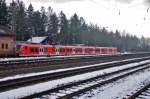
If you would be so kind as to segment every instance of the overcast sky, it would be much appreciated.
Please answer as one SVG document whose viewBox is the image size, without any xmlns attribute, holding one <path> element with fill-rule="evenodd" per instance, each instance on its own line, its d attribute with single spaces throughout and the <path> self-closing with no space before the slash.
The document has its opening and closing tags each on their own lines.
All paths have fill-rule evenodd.
<svg viewBox="0 0 150 99">
<path fill-rule="evenodd" d="M 58 14 L 62 9 L 64 12 L 68 17 L 68 18 L 75 13 L 76 13 L 80 16 L 82 16 L 88 23 L 92 22 L 91 23 L 97 24 L 102 27 L 105 27 L 112 30 L 116 30 L 117 29 L 121 31 L 125 31 L 124 30 L 131 34 L 136 35 L 139 37 L 141 36 L 150 37 L 150 10 L 149 8 L 150 4 L 150 0 L 22 0 L 26 3 L 27 7 L 30 3 L 32 3 L 35 9 L 35 10 L 40 9 L 41 6 L 44 6 L 46 8 L 49 6 L 51 6 Z M 13 0 L 6 0 L 7 2 L 11 2 Z"/>
</svg>

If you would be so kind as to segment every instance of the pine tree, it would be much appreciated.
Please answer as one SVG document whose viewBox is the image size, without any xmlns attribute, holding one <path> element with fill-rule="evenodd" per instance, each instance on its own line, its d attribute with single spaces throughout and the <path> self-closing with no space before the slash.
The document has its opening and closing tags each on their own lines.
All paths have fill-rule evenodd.
<svg viewBox="0 0 150 99">
<path fill-rule="evenodd" d="M 81 26 L 79 18 L 77 14 L 76 13 L 71 17 L 70 22 L 70 31 L 69 32 L 73 35 L 70 35 L 70 36 L 72 40 L 70 42 L 74 44 L 76 43 L 80 43 L 80 39 L 78 39 L 80 34 L 79 32 L 80 30 L 80 26 Z"/>
<path fill-rule="evenodd" d="M 25 7 L 24 3 L 21 1 L 19 1 L 17 2 L 18 6 L 17 14 L 15 18 L 16 18 L 16 35 L 17 33 L 16 37 L 17 35 L 17 40 L 21 40 L 25 41 L 29 36 L 27 33 L 27 29 L 28 31 L 27 26 L 27 20 L 26 16 Z"/>
<path fill-rule="evenodd" d="M 48 24 L 49 28 L 48 26 L 48 31 L 50 34 L 54 34 L 54 35 L 58 33 L 58 18 L 56 14 L 57 13 L 53 13 L 50 17 L 50 19 L 48 23 L 50 24 Z"/>
<path fill-rule="evenodd" d="M 41 7 L 41 31 L 42 35 L 45 35 L 46 33 L 46 29 L 47 21 L 48 19 L 46 15 L 45 8 L 43 7 Z"/>
<path fill-rule="evenodd" d="M 7 7 L 5 1 L 6 0 L 0 0 L 0 25 L 8 25 L 8 14 Z"/>
<path fill-rule="evenodd" d="M 33 13 L 33 24 L 35 35 L 40 36 L 41 36 L 43 32 L 41 28 L 42 22 L 41 17 L 41 13 L 38 11 L 37 11 Z"/>
<path fill-rule="evenodd" d="M 27 12 L 27 20 L 28 28 L 28 32 L 30 35 L 34 35 L 35 33 L 33 23 L 33 19 L 34 21 L 33 17 L 34 9 L 31 3 L 28 7 Z"/>
<path fill-rule="evenodd" d="M 59 20 L 60 24 L 59 22 L 60 34 L 60 40 L 62 43 L 63 44 L 69 44 L 69 40 L 67 39 L 69 39 L 68 28 L 69 30 L 68 25 L 68 21 L 65 14 L 61 11 L 59 16 Z"/>
<path fill-rule="evenodd" d="M 52 40 L 52 44 L 56 44 L 59 43 L 59 39 L 58 28 L 59 21 L 57 16 L 56 13 L 52 13 L 49 17 L 48 26 L 48 30 L 47 31 L 50 36 L 50 37 Z"/>
</svg>

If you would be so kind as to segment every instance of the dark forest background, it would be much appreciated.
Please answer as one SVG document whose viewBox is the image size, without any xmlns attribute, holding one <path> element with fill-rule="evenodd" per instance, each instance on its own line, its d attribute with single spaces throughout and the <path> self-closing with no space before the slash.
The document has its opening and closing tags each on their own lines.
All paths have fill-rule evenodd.
<svg viewBox="0 0 150 99">
<path fill-rule="evenodd" d="M 32 36 L 48 36 L 50 39 L 50 44 L 61 44 L 65 45 L 78 44 L 83 44 L 91 46 L 110 46 L 117 47 L 121 52 L 130 51 L 150 51 L 150 40 L 149 38 L 145 38 L 143 37 L 139 38 L 135 36 L 125 32 L 121 32 L 117 30 L 115 32 L 111 31 L 108 31 L 106 27 L 101 27 L 95 24 L 89 24 L 85 21 L 83 17 L 81 17 L 75 13 L 74 14 L 70 19 L 67 19 L 67 18 L 64 12 L 62 11 L 58 14 L 50 7 L 46 8 L 42 7 L 41 8 L 40 10 L 35 11 L 31 3 L 26 9 L 24 2 L 18 0 L 17 2 L 15 1 L 11 1 L 13 2 L 8 5 L 7 6 L 5 0 L 0 0 L 0 25 L 9 26 L 15 35 L 15 39 L 18 41 L 25 41 L 31 37 Z"/>
</svg>

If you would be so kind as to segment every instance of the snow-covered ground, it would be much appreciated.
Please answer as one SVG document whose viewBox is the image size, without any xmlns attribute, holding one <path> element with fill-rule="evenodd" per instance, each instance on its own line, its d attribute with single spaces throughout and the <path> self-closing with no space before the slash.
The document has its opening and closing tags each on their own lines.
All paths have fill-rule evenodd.
<svg viewBox="0 0 150 99">
<path fill-rule="evenodd" d="M 142 72 L 134 74 L 119 80 L 115 82 L 101 87 L 91 91 L 92 92 L 87 92 L 87 93 L 79 97 L 75 97 L 78 99 L 122 99 L 126 97 L 128 96 L 126 95 L 129 95 L 137 89 L 144 83 L 150 82 L 150 69 L 149 69 L 147 70 L 146 70 Z"/>
<path fill-rule="evenodd" d="M 0 58 L 0 62 L 4 61 L 8 62 L 6 61 L 9 61 L 22 60 L 26 60 L 37 59 L 44 59 L 48 57 L 20 57 L 18 58 Z"/>
<path fill-rule="evenodd" d="M 136 66 L 138 64 L 142 64 L 148 62 L 150 62 L 150 60 L 146 60 L 148 61 L 138 62 L 140 63 L 134 63 L 126 65 L 121 66 L 119 67 L 115 67 L 106 69 L 93 72 L 87 73 L 80 75 L 78 75 L 70 77 L 59 79 L 55 80 L 42 83 L 33 85 L 31 86 L 24 87 L 16 89 L 10 90 L 11 91 L 1 92 L 0 95 L 0 99 L 9 99 L 7 98 L 11 99 L 15 97 L 17 98 L 23 96 L 27 96 L 25 95 L 32 94 L 38 92 L 39 92 L 53 88 L 59 86 L 57 85 L 66 84 L 70 82 L 73 82 L 86 79 L 90 78 L 95 77 L 98 75 L 102 75 L 106 73 L 108 73 L 119 70 L 130 67 Z M 147 76 L 150 77 L 150 73 L 149 75 L 144 76 L 147 77 Z"/>
</svg>

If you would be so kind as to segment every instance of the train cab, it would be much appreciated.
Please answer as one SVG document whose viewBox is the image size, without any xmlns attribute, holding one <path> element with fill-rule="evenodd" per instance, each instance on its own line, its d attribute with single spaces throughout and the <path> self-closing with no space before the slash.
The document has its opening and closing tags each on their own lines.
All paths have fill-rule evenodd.
<svg viewBox="0 0 150 99">
<path fill-rule="evenodd" d="M 39 55 L 39 46 L 38 45 L 28 44 L 19 44 L 17 45 L 16 46 L 16 53 L 20 56 L 34 56 Z"/>
<path fill-rule="evenodd" d="M 20 44 L 22 45 L 17 45 L 16 47 L 16 51 L 19 56 L 44 56 L 53 55 L 54 54 L 53 51 L 53 49 L 54 51 L 53 46 L 49 45 L 45 45 L 31 44 Z"/>
</svg>

